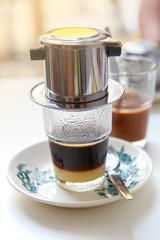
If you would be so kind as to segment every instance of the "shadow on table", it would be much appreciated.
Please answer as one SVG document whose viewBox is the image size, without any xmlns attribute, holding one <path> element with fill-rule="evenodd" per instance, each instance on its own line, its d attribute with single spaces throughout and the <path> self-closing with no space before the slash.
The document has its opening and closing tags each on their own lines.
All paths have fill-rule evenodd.
<svg viewBox="0 0 160 240">
<path fill-rule="evenodd" d="M 134 239 L 133 234 L 133 229 L 149 215 L 154 205 L 154 199 L 156 199 L 156 193 L 150 180 L 144 187 L 133 195 L 135 199 L 128 201 L 124 200 L 124 199 L 98 207 L 77 209 L 56 207 L 36 202 L 30 199 L 26 198 L 18 193 L 13 196 L 12 202 L 10 211 L 15 211 L 19 212 L 33 224 L 37 224 L 40 228 L 49 229 L 52 231 L 61 232 L 65 232 L 66 236 L 77 236 L 76 239 L 120 239 Z"/>
</svg>

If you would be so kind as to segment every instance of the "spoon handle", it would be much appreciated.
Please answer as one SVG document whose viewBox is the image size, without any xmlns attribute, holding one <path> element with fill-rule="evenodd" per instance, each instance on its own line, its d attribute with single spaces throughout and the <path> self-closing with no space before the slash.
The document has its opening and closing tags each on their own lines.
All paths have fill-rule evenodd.
<svg viewBox="0 0 160 240">
<path fill-rule="evenodd" d="M 108 173 L 109 177 L 112 182 L 116 187 L 122 195 L 126 200 L 130 200 L 134 198 L 133 197 L 127 188 L 125 184 L 118 174 L 113 170 L 112 170 L 108 171 Z"/>
</svg>

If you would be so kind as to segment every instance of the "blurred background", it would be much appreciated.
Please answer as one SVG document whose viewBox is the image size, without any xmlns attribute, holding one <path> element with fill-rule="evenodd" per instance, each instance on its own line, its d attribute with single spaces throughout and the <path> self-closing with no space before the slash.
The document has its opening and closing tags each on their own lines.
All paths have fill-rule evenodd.
<svg viewBox="0 0 160 240">
<path fill-rule="evenodd" d="M 123 42 L 131 38 L 136 35 L 139 35 L 139 24 L 138 19 L 141 0 L 86 0 L 19 0 L 0 0 L 0 78 L 11 77 L 31 77 L 42 76 L 43 72 L 42 62 L 30 62 L 29 49 L 40 45 L 38 39 L 39 35 L 54 28 L 73 26 L 81 26 L 94 27 L 102 29 L 109 26 L 113 37 L 118 39 Z"/>
</svg>

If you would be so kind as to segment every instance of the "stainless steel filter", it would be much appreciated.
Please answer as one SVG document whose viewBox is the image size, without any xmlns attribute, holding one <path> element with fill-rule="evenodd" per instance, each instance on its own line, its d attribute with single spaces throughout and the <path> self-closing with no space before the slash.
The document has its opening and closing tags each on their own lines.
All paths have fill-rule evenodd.
<svg viewBox="0 0 160 240">
<path fill-rule="evenodd" d="M 53 101 L 66 104 L 73 103 L 72 108 L 74 108 L 74 104 L 82 104 L 95 101 L 101 99 L 107 95 L 108 89 L 108 57 L 113 56 L 119 56 L 121 52 L 121 43 L 111 38 L 109 34 L 98 29 L 79 27 L 71 27 L 69 28 L 61 28 L 50 31 L 40 36 L 40 41 L 43 47 L 36 49 L 31 49 L 31 60 L 44 60 L 45 66 L 45 82 L 44 80 L 45 95 L 49 102 Z"/>
</svg>

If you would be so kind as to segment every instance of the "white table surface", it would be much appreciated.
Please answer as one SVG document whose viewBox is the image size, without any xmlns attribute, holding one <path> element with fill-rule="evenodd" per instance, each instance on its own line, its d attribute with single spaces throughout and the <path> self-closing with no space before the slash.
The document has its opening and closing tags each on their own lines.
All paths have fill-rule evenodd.
<svg viewBox="0 0 160 240">
<path fill-rule="evenodd" d="M 102 206 L 85 209 L 74 209 L 55 207 L 36 202 L 24 196 L 16 191 L 11 187 L 6 179 L 6 172 L 10 161 L 15 154 L 28 146 L 46 139 L 43 128 L 42 110 L 40 106 L 32 102 L 29 97 L 29 91 L 34 85 L 43 79 L 0 79 L 0 165 L 0 186 L 1 194 L 0 201 L 1 239 L 40 239 L 53 239 L 68 239 L 72 240 L 85 239 L 100 239 L 139 240 L 160 239 L 160 102 L 153 105 L 149 122 L 148 135 L 149 141 L 145 150 L 151 157 L 153 164 L 153 172 L 151 178 L 143 188 L 134 194 L 134 199 L 131 201 L 122 200 Z"/>
</svg>

